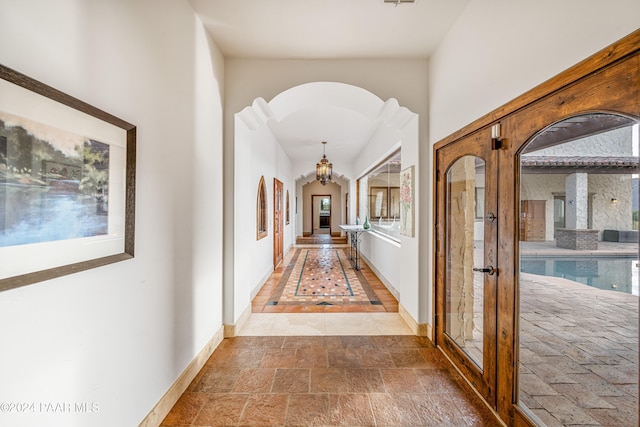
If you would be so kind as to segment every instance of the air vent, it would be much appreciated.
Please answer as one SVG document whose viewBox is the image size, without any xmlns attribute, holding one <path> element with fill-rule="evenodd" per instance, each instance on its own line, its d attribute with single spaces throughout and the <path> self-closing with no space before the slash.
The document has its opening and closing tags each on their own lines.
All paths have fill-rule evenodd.
<svg viewBox="0 0 640 427">
<path fill-rule="evenodd" d="M 415 3 L 415 0 L 383 0 L 385 4 L 386 3 L 389 3 L 394 4 L 397 6 L 398 4 L 409 3 Z"/>
</svg>

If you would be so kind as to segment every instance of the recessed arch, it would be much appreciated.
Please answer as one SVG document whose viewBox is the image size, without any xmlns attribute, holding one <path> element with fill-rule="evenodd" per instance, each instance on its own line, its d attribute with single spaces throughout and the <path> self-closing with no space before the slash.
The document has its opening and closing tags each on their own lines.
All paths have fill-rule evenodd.
<svg viewBox="0 0 640 427">
<path fill-rule="evenodd" d="M 259 240 L 267 236 L 268 235 L 267 212 L 268 208 L 267 203 L 267 191 L 264 176 L 261 176 L 258 186 L 257 194 L 256 211 L 256 239 Z"/>
</svg>

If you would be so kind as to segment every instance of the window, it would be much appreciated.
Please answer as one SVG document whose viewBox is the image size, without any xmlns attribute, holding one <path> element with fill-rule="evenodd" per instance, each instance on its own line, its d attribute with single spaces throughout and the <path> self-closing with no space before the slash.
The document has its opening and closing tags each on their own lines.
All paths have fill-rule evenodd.
<svg viewBox="0 0 640 427">
<path fill-rule="evenodd" d="M 258 190 L 256 212 L 257 236 L 257 241 L 267 236 L 267 193 L 265 181 L 263 176 L 262 176 L 259 183 Z"/>
<path fill-rule="evenodd" d="M 286 196 L 286 224 L 288 225 L 290 222 L 290 203 L 289 192 L 287 189 Z"/>
<path fill-rule="evenodd" d="M 372 230 L 398 241 L 400 229 L 400 182 L 401 160 L 401 150 L 397 150 L 388 158 L 359 180 L 360 188 L 366 188 L 366 202 L 360 205 L 359 215 L 362 223 L 368 215 Z"/>
</svg>

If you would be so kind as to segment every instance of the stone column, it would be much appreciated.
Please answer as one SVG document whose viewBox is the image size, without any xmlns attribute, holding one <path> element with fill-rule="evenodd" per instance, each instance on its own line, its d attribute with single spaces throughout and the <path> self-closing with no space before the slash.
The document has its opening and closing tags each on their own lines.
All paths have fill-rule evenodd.
<svg viewBox="0 0 640 427">
<path fill-rule="evenodd" d="M 566 193 L 566 228 L 560 228 L 556 230 L 556 246 L 569 249 L 580 250 L 597 250 L 598 246 L 598 237 L 599 231 L 588 229 L 589 200 L 588 189 L 588 173 L 576 173 L 568 176 L 565 181 Z"/>
<path fill-rule="evenodd" d="M 588 229 L 588 173 L 575 173 L 568 176 L 565 181 L 566 193 L 566 229 Z"/>
</svg>

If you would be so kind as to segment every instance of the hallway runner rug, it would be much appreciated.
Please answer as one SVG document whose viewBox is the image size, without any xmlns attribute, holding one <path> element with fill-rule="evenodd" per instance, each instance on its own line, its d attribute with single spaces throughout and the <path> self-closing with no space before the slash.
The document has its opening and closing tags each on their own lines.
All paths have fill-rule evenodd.
<svg viewBox="0 0 640 427">
<path fill-rule="evenodd" d="M 356 304 L 380 304 L 375 293 L 363 275 L 352 267 L 349 257 L 343 249 L 327 248 L 319 249 L 297 249 L 289 264 L 285 270 L 267 305 L 298 305 L 302 304 L 327 305 Z"/>
</svg>

